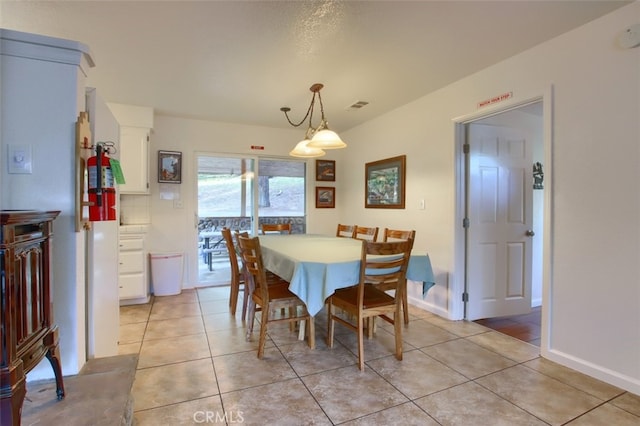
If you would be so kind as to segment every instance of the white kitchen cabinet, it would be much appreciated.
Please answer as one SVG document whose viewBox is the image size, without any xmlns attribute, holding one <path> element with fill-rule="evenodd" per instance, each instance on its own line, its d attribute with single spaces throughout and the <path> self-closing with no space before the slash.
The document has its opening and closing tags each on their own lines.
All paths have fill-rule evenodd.
<svg viewBox="0 0 640 426">
<path fill-rule="evenodd" d="M 149 288 L 147 276 L 147 257 L 145 247 L 143 234 L 121 234 L 119 242 L 119 296 L 121 305 L 144 303 L 149 302 Z"/>
<path fill-rule="evenodd" d="M 119 186 L 121 194 L 149 194 L 149 171 L 150 149 L 150 129 L 142 127 L 120 126 L 120 160 L 121 166 L 126 183 Z"/>
</svg>

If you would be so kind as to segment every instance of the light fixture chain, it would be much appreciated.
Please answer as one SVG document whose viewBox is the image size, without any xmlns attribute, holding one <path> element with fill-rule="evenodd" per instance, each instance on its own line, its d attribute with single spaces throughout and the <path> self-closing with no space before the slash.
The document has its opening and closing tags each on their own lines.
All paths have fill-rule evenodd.
<svg viewBox="0 0 640 426">
<path fill-rule="evenodd" d="M 310 116 L 312 116 L 313 107 L 315 102 L 315 97 L 316 93 L 314 93 L 311 102 L 305 115 L 300 122 L 296 124 L 292 122 L 288 115 L 289 108 L 285 107 L 281 108 L 281 111 L 283 111 L 287 120 L 292 126 L 297 127 L 301 126 L 306 120 L 308 118 L 310 118 L 310 122 L 311 124 L 311 120 Z"/>
</svg>

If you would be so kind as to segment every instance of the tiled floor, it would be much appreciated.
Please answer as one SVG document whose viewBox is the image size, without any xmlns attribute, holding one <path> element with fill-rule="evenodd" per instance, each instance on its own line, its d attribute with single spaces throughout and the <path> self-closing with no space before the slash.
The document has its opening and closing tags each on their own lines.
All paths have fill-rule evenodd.
<svg viewBox="0 0 640 426">
<path fill-rule="evenodd" d="M 403 361 L 397 361 L 392 353 L 393 341 L 392 328 L 381 324 L 375 337 L 365 343 L 366 371 L 360 372 L 357 367 L 355 334 L 337 325 L 334 349 L 325 346 L 326 318 L 322 313 L 316 317 L 317 349 L 311 350 L 283 325 L 270 331 L 264 360 L 256 358 L 256 339 L 245 342 L 245 323 L 228 313 L 228 287 L 212 287 L 197 290 L 184 290 L 181 295 L 156 298 L 152 304 L 121 307 L 121 353 L 140 353 L 133 391 L 135 425 L 245 424 L 252 425 L 360 424 L 473 425 L 638 425 L 640 421 L 640 397 L 540 358 L 537 347 L 471 322 L 452 322 L 420 310 L 412 309 L 410 326 L 404 330 L 405 353 Z"/>
<path fill-rule="evenodd" d="M 477 323 L 487 327 L 531 344 L 540 347 L 541 327 L 541 307 L 535 307 L 527 314 L 505 317 L 484 319 L 475 321 Z"/>
</svg>

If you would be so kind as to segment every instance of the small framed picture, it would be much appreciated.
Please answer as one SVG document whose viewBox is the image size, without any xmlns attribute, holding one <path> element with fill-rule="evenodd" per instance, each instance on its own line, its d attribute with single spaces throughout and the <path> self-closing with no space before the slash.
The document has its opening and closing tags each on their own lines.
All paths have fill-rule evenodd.
<svg viewBox="0 0 640 426">
<path fill-rule="evenodd" d="M 182 153 L 175 151 L 158 151 L 158 183 L 174 183 L 181 184 Z"/>
<path fill-rule="evenodd" d="M 336 162 L 333 160 L 316 160 L 316 181 L 335 181 L 335 168 Z"/>
<path fill-rule="evenodd" d="M 335 208 L 335 187 L 316 187 L 316 208 Z"/>
</svg>

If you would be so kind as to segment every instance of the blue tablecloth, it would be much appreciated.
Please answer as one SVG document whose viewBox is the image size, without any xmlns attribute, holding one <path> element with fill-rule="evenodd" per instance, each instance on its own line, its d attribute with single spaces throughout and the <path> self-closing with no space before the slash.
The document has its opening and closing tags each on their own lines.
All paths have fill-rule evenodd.
<svg viewBox="0 0 640 426">
<path fill-rule="evenodd" d="M 295 234 L 291 235 L 260 235 L 264 267 L 290 282 L 289 289 L 304 301 L 309 312 L 314 315 L 321 310 L 327 297 L 334 293 L 336 289 L 348 287 L 358 283 L 362 242 L 354 239 L 308 234 Z M 412 253 L 407 272 L 408 280 L 423 282 L 423 293 L 435 284 L 430 260 L 427 254 Z"/>
</svg>

